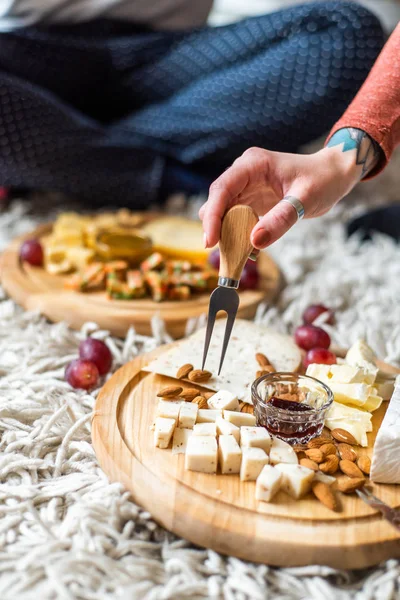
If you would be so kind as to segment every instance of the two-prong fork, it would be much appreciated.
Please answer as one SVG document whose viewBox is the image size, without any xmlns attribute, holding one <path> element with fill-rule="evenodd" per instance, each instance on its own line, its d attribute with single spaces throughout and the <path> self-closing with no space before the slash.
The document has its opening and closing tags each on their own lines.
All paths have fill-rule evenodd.
<svg viewBox="0 0 400 600">
<path fill-rule="evenodd" d="M 368 488 L 364 487 L 356 491 L 359 497 L 366 503 L 373 508 L 379 510 L 387 521 L 391 523 L 393 527 L 400 531 L 400 509 L 396 508 L 392 508 L 388 505 L 383 502 L 378 498 L 372 494 Z"/>
</svg>

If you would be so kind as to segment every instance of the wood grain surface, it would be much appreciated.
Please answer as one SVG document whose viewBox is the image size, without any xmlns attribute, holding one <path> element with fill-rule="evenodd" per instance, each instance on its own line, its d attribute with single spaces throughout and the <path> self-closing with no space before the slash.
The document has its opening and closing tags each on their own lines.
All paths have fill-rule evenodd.
<svg viewBox="0 0 400 600">
<path fill-rule="evenodd" d="M 240 483 L 238 476 L 210 475 L 185 471 L 183 467 L 184 455 L 172 456 L 171 450 L 154 449 L 150 427 L 154 419 L 157 392 L 173 380 L 162 376 L 145 373 L 141 369 L 157 355 L 166 350 L 164 346 L 125 365 L 107 382 L 97 399 L 92 425 L 93 442 L 100 464 L 111 480 L 122 482 L 132 493 L 134 499 L 149 511 L 161 525 L 196 544 L 230 555 L 253 561 L 282 566 L 295 566 L 311 564 L 323 564 L 338 568 L 364 568 L 392 557 L 400 557 L 400 536 L 382 517 L 355 496 L 341 496 L 342 512 L 334 514 L 310 496 L 298 501 L 293 500 L 283 493 L 279 493 L 272 503 L 256 502 L 254 498 L 255 482 Z M 400 486 L 375 484 L 372 490 L 391 506 L 400 506 Z M 370 456 L 377 430 L 384 415 L 387 402 L 373 417 L 374 430 L 369 436 L 369 448 L 360 450 Z M 390 372 L 400 372 L 387 364 L 383 366 Z"/>
<path fill-rule="evenodd" d="M 20 305 L 27 310 L 37 310 L 53 322 L 66 321 L 73 329 L 78 329 L 87 321 L 95 321 L 103 328 L 118 336 L 124 336 L 132 324 L 138 333 L 144 335 L 152 335 L 151 320 L 154 316 L 158 316 L 164 320 L 168 333 L 175 339 L 183 337 L 188 319 L 199 317 L 208 312 L 209 293 L 197 296 L 187 301 L 168 301 L 157 303 L 150 299 L 130 300 L 125 301 L 108 299 L 105 292 L 78 293 L 64 289 L 65 276 L 48 274 L 44 269 L 20 263 L 18 255 L 20 246 L 24 239 L 46 235 L 51 232 L 51 225 L 44 225 L 30 233 L 15 239 L 0 257 L 0 280 L 7 293 Z M 272 301 L 283 287 L 283 280 L 279 268 L 268 254 L 262 253 L 258 260 L 260 276 L 260 289 L 239 292 L 240 302 L 238 317 L 251 319 L 255 315 L 258 305 L 263 301 Z"/>
<path fill-rule="evenodd" d="M 250 242 L 250 236 L 251 232 L 258 221 L 258 217 L 249 206 L 241 205 L 237 205 L 230 209 L 225 215 L 222 222 L 220 244 L 220 263 L 219 276 L 236 280 L 240 279 L 245 264 L 253 248 Z"/>
</svg>

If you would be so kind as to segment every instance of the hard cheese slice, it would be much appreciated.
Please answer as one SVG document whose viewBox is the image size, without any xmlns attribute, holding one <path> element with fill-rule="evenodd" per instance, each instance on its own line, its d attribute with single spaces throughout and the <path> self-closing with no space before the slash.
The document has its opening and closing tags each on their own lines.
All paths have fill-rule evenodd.
<svg viewBox="0 0 400 600">
<path fill-rule="evenodd" d="M 277 371 L 296 371 L 301 363 L 301 352 L 290 336 L 279 334 L 267 327 L 259 325 L 240 319 L 236 320 L 228 347 L 221 375 L 217 375 L 226 323 L 225 319 L 218 319 L 215 324 L 207 359 L 206 368 L 215 375 L 203 386 L 213 391 L 224 390 L 229 391 L 241 400 L 251 403 L 251 385 L 259 368 L 255 355 L 258 352 L 265 354 Z M 175 378 L 178 370 L 183 364 L 190 363 L 200 369 L 203 351 L 205 332 L 204 327 L 146 366 L 144 370 Z"/>
<path fill-rule="evenodd" d="M 400 375 L 396 380 L 395 390 L 386 412 L 385 416 L 377 435 L 374 447 L 370 477 L 372 481 L 383 483 L 400 484 Z"/>
</svg>

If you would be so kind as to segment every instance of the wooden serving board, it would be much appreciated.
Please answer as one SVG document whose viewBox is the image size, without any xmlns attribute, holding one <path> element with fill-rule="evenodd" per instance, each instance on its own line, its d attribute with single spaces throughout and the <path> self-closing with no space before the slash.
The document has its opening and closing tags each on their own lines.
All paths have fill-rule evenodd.
<svg viewBox="0 0 400 600">
<path fill-rule="evenodd" d="M 314 564 L 322 564 L 345 569 L 364 568 L 390 558 L 400 557 L 400 538 L 398 532 L 355 495 L 348 496 L 340 495 L 343 512 L 331 512 L 310 495 L 298 502 L 280 492 L 272 503 L 257 502 L 254 497 L 256 482 L 240 482 L 238 475 L 209 475 L 184 470 L 184 455 L 172 455 L 171 450 L 162 450 L 153 446 L 153 437 L 150 427 L 154 420 L 157 392 L 171 382 L 170 378 L 141 371 L 143 367 L 170 346 L 163 346 L 155 351 L 137 358 L 120 369 L 105 385 L 98 396 L 92 422 L 92 437 L 99 463 L 112 481 L 121 481 L 132 493 L 133 498 L 153 515 L 154 519 L 167 529 L 201 546 L 248 560 L 280 566 L 296 566 Z M 379 497 L 393 507 L 400 506 L 400 486 L 375 484 L 373 488 Z M 359 450 L 371 456 L 375 436 L 385 413 L 387 402 L 373 416 L 374 433 L 369 434 L 369 448 Z M 400 371 L 389 365 L 383 365 L 387 371 L 396 373 Z"/>
<path fill-rule="evenodd" d="M 64 289 L 65 276 L 48 274 L 45 270 L 19 261 L 19 248 L 24 239 L 46 235 L 51 232 L 52 225 L 44 225 L 30 233 L 15 239 L 3 253 L 0 260 L 0 279 L 5 290 L 17 303 L 27 310 L 37 310 L 53 322 L 66 321 L 73 329 L 79 329 L 86 321 L 95 321 L 101 327 L 118 336 L 124 336 L 131 325 L 138 333 L 144 335 L 152 335 L 151 318 L 157 315 L 164 320 L 168 333 L 175 339 L 182 337 L 185 333 L 187 321 L 207 313 L 210 293 L 199 295 L 187 301 L 168 301 L 157 303 L 150 299 L 126 300 L 109 300 L 104 292 L 79 293 Z M 270 301 L 278 294 L 283 284 L 283 279 L 277 265 L 267 253 L 261 253 L 258 262 L 260 277 L 260 289 L 241 291 L 238 317 L 250 319 L 254 317 L 258 306 L 263 301 Z"/>
</svg>

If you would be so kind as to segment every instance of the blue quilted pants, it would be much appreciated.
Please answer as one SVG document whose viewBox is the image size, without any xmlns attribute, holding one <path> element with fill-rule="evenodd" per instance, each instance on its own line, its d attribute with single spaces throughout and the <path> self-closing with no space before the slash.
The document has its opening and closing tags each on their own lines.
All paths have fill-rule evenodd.
<svg viewBox="0 0 400 600">
<path fill-rule="evenodd" d="M 365 79 L 383 44 L 383 32 L 377 19 L 361 6 L 348 2 L 327 1 L 303 5 L 226 26 L 185 32 L 154 32 L 116 21 L 95 21 L 76 25 L 28 28 L 0 35 L 0 185 L 61 191 L 83 199 L 92 205 L 104 203 L 142 208 L 160 199 L 163 182 L 170 165 L 181 167 L 209 182 L 226 168 L 248 147 L 256 145 L 273 150 L 289 152 L 325 133 L 343 112 Z"/>
</svg>

